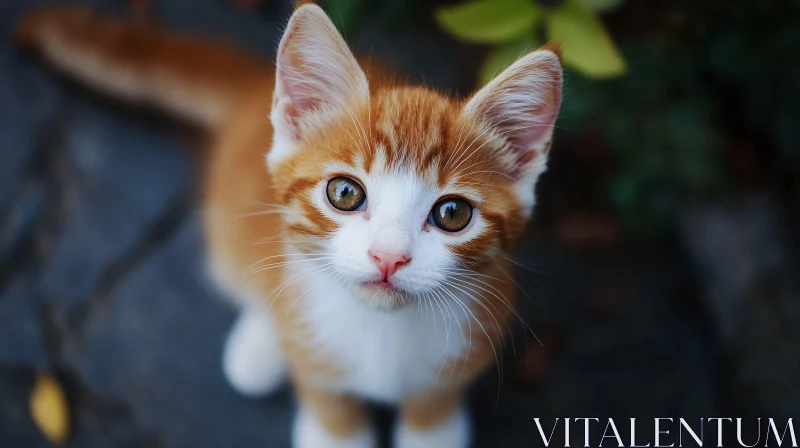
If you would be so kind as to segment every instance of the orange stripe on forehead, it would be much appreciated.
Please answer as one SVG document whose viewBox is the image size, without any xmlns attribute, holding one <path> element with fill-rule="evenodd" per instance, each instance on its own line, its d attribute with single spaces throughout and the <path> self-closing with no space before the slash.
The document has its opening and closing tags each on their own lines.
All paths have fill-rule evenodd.
<svg viewBox="0 0 800 448">
<path fill-rule="evenodd" d="M 355 163 L 355 156 L 366 150 L 367 143 L 361 144 L 356 145 L 348 142 L 342 145 L 339 149 L 335 151 L 333 155 L 333 159 L 341 163 L 353 166 Z"/>
<path fill-rule="evenodd" d="M 380 153 L 381 151 L 383 157 L 386 161 L 386 156 L 387 148 L 391 148 L 395 145 L 394 141 L 394 137 L 391 133 L 394 131 L 378 124 L 373 134 L 372 148 L 369 154 L 369 158 L 365 164 L 365 171 L 369 173 L 378 168 L 375 165 Z"/>
<path fill-rule="evenodd" d="M 377 147 L 384 148 L 387 164 L 390 169 L 402 164 L 423 174 L 428 172 L 430 168 L 442 160 L 452 144 L 451 140 L 458 120 L 460 107 L 437 93 L 421 88 L 400 88 L 377 95 L 373 102 L 373 112 L 374 142 Z M 367 166 L 373 168 L 371 161 Z"/>
</svg>

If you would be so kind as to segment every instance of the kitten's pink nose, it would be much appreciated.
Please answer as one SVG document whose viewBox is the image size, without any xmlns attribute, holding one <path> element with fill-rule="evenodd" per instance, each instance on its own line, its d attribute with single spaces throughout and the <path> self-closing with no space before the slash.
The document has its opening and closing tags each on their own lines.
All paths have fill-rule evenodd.
<svg viewBox="0 0 800 448">
<path fill-rule="evenodd" d="M 409 263 L 411 259 L 407 255 L 377 250 L 369 250 L 368 253 L 373 259 L 378 266 L 383 276 L 383 280 L 387 280 L 391 276 L 399 269 L 403 266 Z"/>
</svg>

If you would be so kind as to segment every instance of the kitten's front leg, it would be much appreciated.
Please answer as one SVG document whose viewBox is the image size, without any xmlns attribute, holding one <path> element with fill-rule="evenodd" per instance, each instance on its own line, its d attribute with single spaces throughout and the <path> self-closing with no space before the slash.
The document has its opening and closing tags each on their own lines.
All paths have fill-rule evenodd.
<svg viewBox="0 0 800 448">
<path fill-rule="evenodd" d="M 470 444 L 470 422 L 468 413 L 464 405 L 461 391 L 456 390 L 448 391 L 434 391 L 427 394 L 409 399 L 402 405 L 402 416 L 394 436 L 394 448 L 467 448 Z"/>
<path fill-rule="evenodd" d="M 336 393 L 313 386 L 297 384 L 296 388 L 301 403 L 299 412 L 295 421 L 293 433 L 293 444 L 295 448 L 373 448 L 377 446 L 377 438 L 369 423 L 366 407 L 359 399 L 350 395 Z"/>
<path fill-rule="evenodd" d="M 229 333 L 223 356 L 223 371 L 230 384 L 240 393 L 247 396 L 259 396 L 267 394 L 276 389 L 283 381 L 286 375 L 286 363 L 273 322 L 268 310 L 258 305 L 249 305 L 242 310 L 234 326 Z"/>
</svg>

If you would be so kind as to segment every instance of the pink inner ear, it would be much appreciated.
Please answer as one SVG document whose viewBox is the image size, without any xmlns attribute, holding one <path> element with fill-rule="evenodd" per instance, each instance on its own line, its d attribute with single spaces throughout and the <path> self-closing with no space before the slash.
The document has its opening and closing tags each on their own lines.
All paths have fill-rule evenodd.
<svg viewBox="0 0 800 448">
<path fill-rule="evenodd" d="M 324 90 L 322 86 L 323 80 L 316 77 L 314 73 L 313 67 L 307 67 L 302 55 L 294 54 L 291 49 L 287 47 L 279 57 L 277 82 L 281 82 L 282 93 L 290 99 L 285 108 L 285 114 L 295 122 L 304 113 L 311 111 L 319 107 L 322 101 L 319 93 Z"/>
<path fill-rule="evenodd" d="M 310 122 L 303 120 L 317 110 L 338 107 L 360 95 L 368 97 L 369 92 L 367 83 L 364 75 L 340 34 L 322 9 L 312 4 L 307 4 L 298 8 L 291 18 L 278 50 L 276 89 L 276 104 L 281 107 L 273 110 L 278 111 L 274 118 L 277 129 L 283 132 L 291 132 L 295 138 L 300 138 L 301 124 L 310 126 Z"/>
<path fill-rule="evenodd" d="M 542 140 L 545 136 L 550 134 L 555 123 L 560 109 L 561 99 L 561 82 L 559 81 L 557 86 L 552 86 L 546 92 L 544 102 L 535 107 L 531 114 L 536 118 L 533 120 L 536 124 L 530 130 L 529 134 L 524 136 L 524 140 L 520 146 L 529 146 Z"/>
<path fill-rule="evenodd" d="M 505 150 L 510 152 L 513 165 L 510 169 L 514 177 L 522 173 L 547 150 L 550 136 L 560 108 L 562 83 L 560 62 L 555 54 L 549 51 L 536 51 L 520 59 L 474 96 L 467 106 L 467 111 L 478 117 L 494 129 L 495 133 L 501 135 L 506 143 Z"/>
<path fill-rule="evenodd" d="M 548 73 L 547 67 L 534 67 L 529 70 L 540 72 L 534 75 L 526 72 L 528 78 L 541 77 L 541 81 L 517 84 L 515 89 L 504 90 L 495 105 L 498 120 L 508 119 L 509 125 L 503 124 L 504 132 L 508 132 L 507 139 L 520 151 L 531 149 L 550 135 L 558 115 L 561 101 L 561 82 L 560 67 L 556 73 Z"/>
<path fill-rule="evenodd" d="M 517 117 L 511 118 L 508 112 L 499 114 L 496 119 L 498 124 L 501 120 L 509 120 L 499 125 L 507 140 L 514 150 L 523 153 L 532 153 L 531 156 L 536 156 L 536 145 L 546 138 L 549 137 L 558 115 L 560 104 L 560 85 L 559 88 L 552 88 L 546 93 L 540 103 L 527 105 L 527 110 L 523 109 L 519 111 Z"/>
</svg>

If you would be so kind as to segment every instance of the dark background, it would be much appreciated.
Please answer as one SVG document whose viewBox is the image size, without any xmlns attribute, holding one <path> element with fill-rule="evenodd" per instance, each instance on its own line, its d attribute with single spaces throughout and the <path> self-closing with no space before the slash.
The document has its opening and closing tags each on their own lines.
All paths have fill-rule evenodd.
<svg viewBox="0 0 800 448">
<path fill-rule="evenodd" d="M 473 399 L 479 447 L 541 446 L 532 418 L 571 417 L 642 417 L 800 417 L 800 87 L 800 1 L 629 0 L 602 18 L 628 61 L 627 76 L 602 82 L 567 71 L 563 109 L 549 170 L 538 187 L 540 206 L 518 253 L 522 316 L 544 344 L 540 345 L 519 325 L 503 359 L 502 376 L 492 371 L 476 386 Z M 237 396 L 223 380 L 219 362 L 223 340 L 235 314 L 219 298 L 205 275 L 197 200 L 199 173 L 193 157 L 205 146 L 201 134 L 143 111 L 121 107 L 51 73 L 12 47 L 11 30 L 15 17 L 42 1 L 2 0 L 0 10 L 0 447 L 48 446 L 28 416 L 28 399 L 36 370 L 54 371 L 68 394 L 74 426 L 67 447 L 164 447 L 287 446 L 294 405 L 288 391 L 262 401 Z M 354 12 L 338 19 L 353 47 L 391 61 L 409 79 L 464 94 L 472 90 L 486 47 L 460 43 L 438 29 L 432 18 L 437 1 L 358 1 Z M 104 11 L 160 21 L 175 29 L 222 37 L 269 58 L 291 9 L 286 1 L 169 0 L 86 0 Z"/>
</svg>

